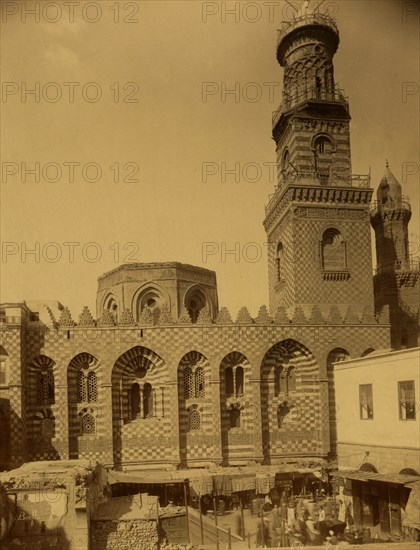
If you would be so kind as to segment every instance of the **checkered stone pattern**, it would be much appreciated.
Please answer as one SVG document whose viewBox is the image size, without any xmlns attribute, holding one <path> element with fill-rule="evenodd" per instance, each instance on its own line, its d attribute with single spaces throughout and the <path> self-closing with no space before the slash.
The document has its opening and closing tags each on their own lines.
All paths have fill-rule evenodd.
<svg viewBox="0 0 420 550">
<path fill-rule="evenodd" d="M 7 375 L 9 380 L 8 399 L 8 403 L 3 403 L 6 410 L 6 419 L 9 423 L 10 435 L 10 466 L 13 467 L 19 466 L 25 459 L 25 445 L 26 433 L 24 421 L 24 412 L 23 408 L 24 398 L 24 389 L 21 366 L 25 348 L 24 334 L 21 326 L 15 324 L 11 325 L 3 325 L 0 334 L 0 345 L 3 347 L 7 357 L 6 362 Z"/>
<path fill-rule="evenodd" d="M 287 307 L 296 302 L 295 291 L 295 277 L 294 264 L 295 260 L 294 253 L 294 229 L 291 216 L 289 211 L 284 217 L 281 223 L 276 225 L 272 231 L 268 234 L 268 260 L 269 282 L 269 298 L 270 310 L 274 315 L 280 305 Z M 280 263 L 280 268 L 277 264 Z"/>
<path fill-rule="evenodd" d="M 251 366 L 247 358 L 240 353 L 235 351 L 228 354 L 223 360 L 220 366 L 220 392 L 222 453 L 224 463 L 240 462 L 244 463 L 257 455 L 254 435 L 255 431 L 261 424 L 259 412 L 253 400 L 251 377 Z M 230 414 L 235 410 L 239 412 L 239 427 L 231 427 Z M 232 374 L 232 393 L 228 396 L 226 380 L 226 372 L 228 368 Z M 237 391 L 238 381 L 238 368 L 242 369 L 243 377 L 243 391 Z"/>
<path fill-rule="evenodd" d="M 267 459 L 286 455 L 290 453 L 301 455 L 321 454 L 323 450 L 316 437 L 316 433 L 320 428 L 319 412 L 320 408 L 320 394 L 319 367 L 314 357 L 308 349 L 292 340 L 286 340 L 272 348 L 265 357 L 263 362 L 261 383 L 262 393 L 262 418 L 264 453 Z M 286 383 L 280 383 L 280 391 L 276 391 L 275 376 L 275 369 L 280 367 L 287 372 L 292 368 L 296 377 L 296 388 L 289 392 Z M 283 417 L 283 410 L 288 412 Z"/>
<path fill-rule="evenodd" d="M 171 414 L 175 401 L 172 397 L 174 393 L 173 386 L 168 385 L 168 375 L 167 366 L 160 356 L 147 348 L 136 346 L 121 356 L 116 362 L 112 378 L 114 463 L 139 463 L 177 461 L 174 453 L 176 446 L 170 444 L 173 433 L 171 429 Z M 138 407 L 134 406 L 134 389 L 138 394 Z M 145 393 L 150 386 L 151 390 L 149 401 Z"/>
<path fill-rule="evenodd" d="M 214 422 L 220 416 L 219 399 L 219 383 L 213 383 L 211 375 L 212 368 L 209 361 L 205 355 L 194 350 L 184 355 L 181 360 L 177 369 L 178 381 L 179 411 L 179 440 L 181 461 L 186 465 L 212 461 L 220 461 L 220 444 L 217 440 L 220 432 L 215 433 Z M 203 379 L 204 374 L 204 388 L 200 383 Z"/>
<path fill-rule="evenodd" d="M 389 327 L 372 322 L 367 325 L 301 325 L 237 326 L 181 326 L 105 329 L 100 327 L 91 329 L 52 330 L 36 338 L 31 334 L 29 345 L 20 344 L 19 332 L 3 344 L 8 353 L 13 349 L 15 364 L 19 365 L 19 351 L 23 354 L 22 363 L 28 367 L 36 357 L 45 356 L 54 361 L 55 403 L 50 407 L 55 420 L 55 433 L 50 443 L 61 459 L 65 457 L 76 426 L 68 415 L 76 406 L 76 412 L 99 408 L 95 434 L 78 437 L 78 456 L 95 459 L 108 464 L 137 464 L 156 463 L 193 465 L 214 462 L 240 463 L 244 457 L 259 461 L 263 458 L 262 444 L 266 458 L 306 454 L 326 456 L 325 427 L 314 415 L 319 403 L 327 398 L 318 377 L 327 377 L 327 356 L 332 349 L 342 348 L 355 358 L 370 348 L 381 349 L 389 347 Z M 283 346 L 286 341 L 290 345 L 297 383 L 294 401 L 301 412 L 292 429 L 280 428 L 278 437 L 277 419 L 272 408 L 274 383 L 265 377 L 267 360 L 276 345 Z M 229 439 L 223 438 L 226 418 L 221 417 L 223 379 L 220 365 L 233 353 L 227 361 L 240 355 L 245 357 L 244 404 L 241 414 L 244 428 L 229 430 Z M 73 359 L 87 353 L 97 359 L 92 364 L 97 375 L 98 403 L 77 403 L 77 385 L 73 384 Z M 26 443 L 22 390 L 18 384 L 9 390 L 15 413 L 11 432 L 14 465 L 26 460 L 22 446 Z M 155 417 L 130 419 L 129 389 L 136 378 L 142 386 L 148 380 L 155 392 Z M 184 384 L 180 371 L 180 364 L 195 367 L 202 366 L 205 374 L 205 397 L 185 401 Z M 188 430 L 186 410 L 195 405 L 201 408 L 202 424 L 196 433 Z M 38 460 L 53 450 L 46 446 L 30 456 Z M 14 382 L 21 380 L 12 368 Z M 31 442 L 36 438 L 28 433 Z"/>
<path fill-rule="evenodd" d="M 363 311 L 364 305 L 370 305 L 373 311 L 372 264 L 369 214 L 367 208 L 359 211 L 361 219 L 337 219 L 333 217 L 328 219 L 302 218 L 296 217 L 293 222 L 294 229 L 293 236 L 294 247 L 295 299 L 297 303 L 338 304 L 353 304 Z M 347 267 L 351 276 L 346 280 L 324 280 L 321 270 L 320 245 L 324 232 L 330 228 L 334 228 L 339 230 L 344 241 L 347 260 Z M 334 214 L 340 211 L 338 208 L 328 209 L 324 207 L 320 216 L 325 216 L 329 209 Z M 317 215 L 317 208 L 307 209 L 308 215 Z M 340 209 L 345 212 L 355 209 Z"/>
</svg>

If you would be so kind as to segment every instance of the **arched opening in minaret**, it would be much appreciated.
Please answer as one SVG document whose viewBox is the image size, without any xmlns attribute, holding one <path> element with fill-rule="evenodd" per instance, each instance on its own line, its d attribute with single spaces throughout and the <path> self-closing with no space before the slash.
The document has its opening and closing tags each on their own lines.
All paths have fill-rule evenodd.
<svg viewBox="0 0 420 550">
<path fill-rule="evenodd" d="M 283 245 L 284 244 L 280 243 L 277 245 L 276 258 L 276 278 L 277 282 L 280 282 L 282 278 L 283 258 Z"/>
</svg>

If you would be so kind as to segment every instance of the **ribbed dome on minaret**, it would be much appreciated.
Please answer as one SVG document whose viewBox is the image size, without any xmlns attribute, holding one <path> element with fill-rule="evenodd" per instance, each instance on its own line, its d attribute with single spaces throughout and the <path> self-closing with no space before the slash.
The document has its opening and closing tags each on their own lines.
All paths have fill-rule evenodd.
<svg viewBox="0 0 420 550">
<path fill-rule="evenodd" d="M 386 166 L 384 175 L 380 183 L 377 191 L 377 195 L 378 205 L 386 207 L 391 208 L 400 204 L 402 200 L 402 189 L 401 185 L 398 181 L 394 175 L 390 170 L 388 161 L 386 161 Z"/>
</svg>

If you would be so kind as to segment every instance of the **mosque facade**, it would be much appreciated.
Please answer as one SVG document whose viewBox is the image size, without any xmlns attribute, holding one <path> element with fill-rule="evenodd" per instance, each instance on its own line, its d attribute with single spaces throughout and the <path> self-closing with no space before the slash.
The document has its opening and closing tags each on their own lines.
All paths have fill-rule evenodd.
<svg viewBox="0 0 420 550">
<path fill-rule="evenodd" d="M 361 357 L 380 349 L 418 346 L 418 267 L 409 256 L 407 228 L 411 213 L 409 202 L 388 165 L 373 204 L 369 175 L 352 175 L 349 101 L 335 83 L 333 59 L 339 44 L 339 34 L 335 20 L 307 8 L 279 31 L 277 58 L 284 71 L 284 101 L 273 115 L 272 128 L 278 164 L 278 183 L 266 206 L 264 225 L 268 240 L 269 307 L 262 306 L 254 319 L 243 306 L 235 320 L 218 302 L 216 274 L 209 270 L 176 262 L 122 265 L 99 277 L 95 316 L 86 307 L 75 321 L 68 308 L 59 303 L 5 303 L 1 305 L 0 391 L 1 469 L 11 469 L 29 461 L 88 458 L 114 468 L 195 467 L 214 465 L 274 464 L 285 459 L 326 458 L 336 456 L 336 412 L 333 364 L 344 359 Z M 377 272 L 372 276 L 371 223 L 376 232 Z"/>
</svg>

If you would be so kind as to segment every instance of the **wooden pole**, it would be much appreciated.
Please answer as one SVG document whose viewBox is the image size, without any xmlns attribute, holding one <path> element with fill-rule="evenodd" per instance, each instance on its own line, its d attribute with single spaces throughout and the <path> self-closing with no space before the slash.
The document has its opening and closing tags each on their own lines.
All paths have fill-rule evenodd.
<svg viewBox="0 0 420 550">
<path fill-rule="evenodd" d="M 262 547 L 266 546 L 265 545 L 264 525 L 264 513 L 263 506 L 262 504 L 261 511 L 261 539 Z"/>
<path fill-rule="evenodd" d="M 231 550 L 231 529 L 232 528 L 228 527 L 228 550 Z"/>
<path fill-rule="evenodd" d="M 216 497 L 213 497 L 213 502 L 214 518 L 216 533 L 216 546 L 217 550 L 219 550 L 219 534 L 218 529 L 217 514 Z"/>
<path fill-rule="evenodd" d="M 245 529 L 244 514 L 242 502 L 242 498 L 240 498 L 240 504 L 241 522 L 241 536 L 245 541 Z"/>
<path fill-rule="evenodd" d="M 202 507 L 201 494 L 199 497 L 199 504 L 200 522 L 201 540 L 201 544 L 204 544 L 204 539 L 203 522 L 202 511 Z"/>
<path fill-rule="evenodd" d="M 189 518 L 188 506 L 187 495 L 187 486 L 188 480 L 184 480 L 184 500 L 186 515 L 187 534 L 187 538 L 188 544 L 190 541 L 190 537 Z"/>
</svg>

